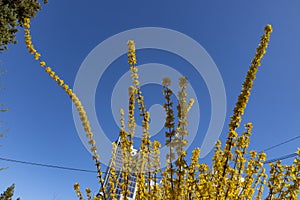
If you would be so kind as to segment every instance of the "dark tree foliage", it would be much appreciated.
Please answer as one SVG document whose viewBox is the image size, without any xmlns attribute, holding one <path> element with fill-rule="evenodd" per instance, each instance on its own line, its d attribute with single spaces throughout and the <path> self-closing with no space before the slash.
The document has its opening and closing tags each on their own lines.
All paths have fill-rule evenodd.
<svg viewBox="0 0 300 200">
<path fill-rule="evenodd" d="M 0 200 L 12 200 L 13 195 L 14 193 L 14 189 L 15 185 L 13 183 L 11 186 L 6 189 L 7 190 L 3 192 L 0 196 Z"/>
<path fill-rule="evenodd" d="M 0 0 L 0 53 L 4 50 L 8 50 L 8 44 L 13 43 L 11 44 L 16 44 L 17 42 L 15 39 L 16 34 L 18 31 L 18 26 L 22 26 L 22 22 L 24 18 L 28 17 L 29 18 L 35 17 L 37 12 L 41 9 L 41 5 L 38 0 Z M 47 3 L 49 1 L 47 0 L 43 0 L 43 3 Z"/>
</svg>

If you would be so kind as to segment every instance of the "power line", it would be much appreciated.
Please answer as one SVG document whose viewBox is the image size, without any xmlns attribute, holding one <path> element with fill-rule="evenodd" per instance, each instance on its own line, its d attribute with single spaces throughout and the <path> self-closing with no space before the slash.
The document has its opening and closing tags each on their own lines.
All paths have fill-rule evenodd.
<svg viewBox="0 0 300 200">
<path fill-rule="evenodd" d="M 35 162 L 24 161 L 12 159 L 0 157 L 0 161 L 1 160 L 9 162 L 19 163 L 29 165 L 44 167 L 59 169 L 72 171 L 76 171 L 92 173 L 97 173 L 97 171 L 83 169 L 67 167 L 54 165 L 37 163 Z M 298 156 L 298 154 L 296 153 L 293 153 L 289 154 L 279 157 L 265 161 L 264 164 L 266 164 L 280 160 L 284 160 L 290 158 Z M 296 139 L 296 137 L 289 140 L 290 141 Z M 278 145 L 274 145 L 273 147 L 278 146 L 280 145 L 278 143 Z M 283 144 L 288 142 L 284 142 L 280 144 Z M 105 173 L 107 172 L 103 172 L 101 173 Z M 267 149 L 270 149 L 271 147 L 270 148 Z M 298 139 L 298 136 L 297 137 Z"/>
<path fill-rule="evenodd" d="M 9 162 L 19 163 L 29 165 L 52 168 L 66 170 L 72 171 L 76 171 L 92 173 L 97 173 L 97 171 L 90 170 L 84 169 L 75 168 L 69 167 L 60 166 L 56 165 L 44 164 L 32 162 L 17 160 L 6 158 L 4 158 L 0 157 L 0 161 L 1 160 Z M 290 139 L 274 145 L 267 148 L 259 152 L 264 152 L 269 151 L 276 148 L 280 146 L 288 143 L 300 138 L 300 135 L 297 136 Z M 290 154 L 275 158 L 265 161 L 265 164 L 277 161 L 278 160 L 284 160 L 290 158 L 295 157 L 299 154 L 295 153 L 291 153 L 293 154 Z M 107 172 L 102 172 L 105 173 Z"/>
<path fill-rule="evenodd" d="M 280 143 L 267 148 L 259 152 L 265 152 L 278 147 L 282 145 L 293 141 L 300 138 L 300 135 L 297 136 L 292 138 L 288 140 L 284 141 Z"/>
<path fill-rule="evenodd" d="M 0 160 L 11 162 L 24 164 L 37 166 L 44 167 L 60 169 L 64 170 L 77 171 L 93 173 L 97 173 L 97 171 L 83 169 L 67 167 L 54 165 L 46 164 L 37 163 L 33 162 L 23 161 L 12 159 L 4 158 L 0 157 Z"/>
<path fill-rule="evenodd" d="M 265 161 L 264 165 L 265 164 L 266 164 L 280 160 L 284 160 L 290 158 L 298 156 L 298 154 L 297 153 L 294 153 L 286 155 L 276 158 Z"/>
</svg>

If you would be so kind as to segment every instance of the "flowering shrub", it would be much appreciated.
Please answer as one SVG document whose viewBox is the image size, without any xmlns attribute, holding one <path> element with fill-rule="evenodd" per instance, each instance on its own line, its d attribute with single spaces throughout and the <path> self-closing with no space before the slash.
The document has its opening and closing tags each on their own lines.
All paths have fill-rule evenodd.
<svg viewBox="0 0 300 200">
<path fill-rule="evenodd" d="M 124 115 L 124 110 L 120 109 L 120 119 L 121 125 L 118 144 L 113 143 L 111 161 L 109 171 L 109 188 L 106 188 L 100 168 L 100 157 L 97 153 L 96 142 L 93 138 L 93 133 L 91 129 L 87 115 L 78 97 L 60 77 L 41 59 L 41 55 L 33 46 L 30 34 L 30 20 L 26 18 L 23 25 L 25 29 L 25 39 L 28 50 L 46 71 L 70 97 L 77 109 L 89 142 L 98 173 L 100 188 L 97 196 L 92 197 L 90 188 L 86 188 L 87 199 L 117 199 L 116 187 L 121 188 L 122 199 L 128 199 L 130 194 L 129 186 L 131 176 L 137 177 L 136 183 L 138 187 L 134 198 L 139 200 L 146 199 L 214 199 L 222 200 L 227 199 L 262 199 L 263 193 L 266 188 L 265 199 L 296 199 L 299 193 L 300 175 L 300 161 L 298 157 L 289 165 L 282 165 L 280 161 L 270 164 L 270 173 L 266 172 L 265 162 L 266 156 L 265 152 L 258 153 L 254 150 L 248 151 L 253 126 L 251 122 L 244 124 L 245 131 L 240 134 L 237 133 L 237 129 L 240 125 L 259 66 L 268 46 L 272 29 L 271 25 L 267 25 L 246 76 L 242 89 L 230 120 L 227 140 L 222 148 L 220 140 L 216 143 L 212 160 L 212 166 L 199 162 L 200 148 L 193 150 L 191 159 L 188 161 L 184 147 L 187 143 L 186 139 L 188 122 L 188 113 L 194 103 L 193 99 L 187 100 L 186 88 L 188 83 L 184 76 L 179 79 L 180 90 L 178 94 L 177 120 L 175 120 L 173 103 L 171 99 L 173 94 L 170 88 L 171 82 L 170 78 L 164 78 L 162 82 L 165 101 L 164 108 L 166 112 L 165 125 L 166 146 L 170 148 L 167 157 L 167 165 L 164 170 L 160 169 L 159 156 L 159 149 L 161 145 L 158 141 L 150 141 L 149 126 L 150 115 L 144 103 L 144 98 L 141 90 L 136 62 L 135 45 L 133 41 L 128 40 L 128 62 L 130 66 L 132 84 L 129 88 L 129 117 L 127 131 L 125 126 Z M 143 130 L 138 160 L 134 161 L 131 155 L 136 123 L 135 114 L 135 105 L 138 105 L 138 111 L 141 117 Z M 117 144 L 122 150 L 122 166 L 121 170 L 123 181 L 119 182 L 116 175 L 117 171 L 115 163 Z M 79 199 L 84 199 L 78 183 L 73 187 Z M 300 157 L 300 148 L 297 153 Z"/>
</svg>

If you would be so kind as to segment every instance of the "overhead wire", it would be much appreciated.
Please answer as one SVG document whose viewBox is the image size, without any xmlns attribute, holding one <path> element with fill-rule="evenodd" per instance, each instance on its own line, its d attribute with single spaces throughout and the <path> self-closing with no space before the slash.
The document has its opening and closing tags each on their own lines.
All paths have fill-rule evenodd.
<svg viewBox="0 0 300 200">
<path fill-rule="evenodd" d="M 294 137 L 290 139 L 289 139 L 277 144 L 271 146 L 267 148 L 260 151 L 260 153 L 262 152 L 266 152 L 288 143 L 298 139 L 300 139 L 300 135 Z M 267 163 L 275 162 L 279 160 L 284 160 L 290 158 L 292 158 L 298 156 L 298 154 L 296 153 L 292 153 L 290 154 L 284 155 L 276 158 L 270 159 L 264 162 L 266 163 L 263 164 L 269 164 Z"/>
<path fill-rule="evenodd" d="M 266 164 L 274 162 L 280 160 L 284 160 L 290 158 L 292 158 L 298 156 L 298 154 L 296 153 L 292 153 L 287 155 L 286 155 L 276 158 L 265 161 L 264 165 L 265 164 Z"/>
<path fill-rule="evenodd" d="M 293 141 L 297 139 L 300 139 L 300 135 L 297 136 L 287 140 L 275 145 L 269 147 L 265 149 L 260 151 L 261 152 L 265 152 L 273 149 L 278 147 L 282 145 Z"/>
<path fill-rule="evenodd" d="M 77 171 L 91 173 L 97 173 L 97 171 L 93 170 L 82 169 L 78 168 L 68 167 L 55 165 L 38 163 L 34 162 L 24 161 L 13 159 L 8 158 L 0 157 L 0 160 L 4 161 L 17 163 L 30 165 L 44 167 L 59 169 L 73 171 Z M 264 152 L 269 151 L 287 143 L 288 143 L 300 138 L 300 135 L 297 136 L 292 138 L 288 140 L 284 141 L 280 143 L 269 147 L 265 149 L 260 151 L 260 152 Z M 280 160 L 284 160 L 290 158 L 298 156 L 298 154 L 296 153 L 293 153 L 285 155 L 275 158 L 265 161 L 264 165 L 265 164 L 266 164 Z M 103 172 L 101 173 L 105 173 L 107 172 Z"/>
<path fill-rule="evenodd" d="M 84 169 L 75 168 L 62 166 L 52 165 L 48 164 L 44 164 L 33 162 L 24 161 L 12 159 L 0 157 L 0 160 L 11 162 L 24 164 L 37 166 L 44 167 L 60 169 L 65 170 L 77 171 L 93 173 L 97 173 L 97 171 L 90 170 Z"/>
</svg>

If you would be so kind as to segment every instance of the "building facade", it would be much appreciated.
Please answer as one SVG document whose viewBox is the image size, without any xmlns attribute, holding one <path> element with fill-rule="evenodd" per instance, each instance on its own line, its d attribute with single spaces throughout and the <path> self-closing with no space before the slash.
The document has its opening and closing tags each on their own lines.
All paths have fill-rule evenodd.
<svg viewBox="0 0 300 200">
<path fill-rule="evenodd" d="M 121 138 L 119 137 L 117 141 L 115 141 L 116 145 L 116 150 L 115 165 L 114 167 L 116 172 L 115 173 L 117 177 L 116 191 L 117 199 L 119 200 L 123 199 L 121 192 L 121 190 L 122 190 L 120 185 L 124 182 L 124 178 L 122 176 L 122 167 L 123 161 L 122 156 L 123 158 L 120 142 L 121 142 Z M 131 200 L 135 199 L 135 195 L 137 190 L 137 186 L 136 181 L 137 178 L 134 173 L 130 173 L 129 180 L 130 184 L 128 185 L 128 189 L 130 193 L 127 198 Z M 110 175 L 111 177 L 110 170 L 112 166 L 111 160 L 108 167 L 107 167 L 105 176 L 104 181 L 104 185 L 106 188 L 107 195 L 108 194 L 110 193 L 111 186 L 109 181 Z M 132 147 L 132 151 L 131 155 L 134 160 L 138 155 L 137 150 Z M 112 199 L 113 198 L 109 197 L 108 200 Z"/>
</svg>

